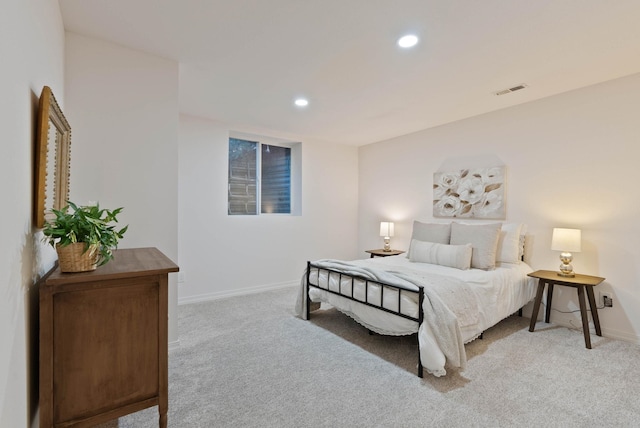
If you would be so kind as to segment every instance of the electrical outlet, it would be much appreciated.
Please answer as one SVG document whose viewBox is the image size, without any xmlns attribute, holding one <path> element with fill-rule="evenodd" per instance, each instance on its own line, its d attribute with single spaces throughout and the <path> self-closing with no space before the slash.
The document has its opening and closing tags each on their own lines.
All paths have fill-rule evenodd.
<svg viewBox="0 0 640 428">
<path fill-rule="evenodd" d="M 611 294 L 604 292 L 600 292 L 601 301 L 603 305 L 603 307 L 611 307 L 613 306 L 613 302 Z"/>
<path fill-rule="evenodd" d="M 613 305 L 613 301 L 611 296 L 605 295 L 604 300 L 604 306 L 607 307 L 612 307 Z"/>
</svg>

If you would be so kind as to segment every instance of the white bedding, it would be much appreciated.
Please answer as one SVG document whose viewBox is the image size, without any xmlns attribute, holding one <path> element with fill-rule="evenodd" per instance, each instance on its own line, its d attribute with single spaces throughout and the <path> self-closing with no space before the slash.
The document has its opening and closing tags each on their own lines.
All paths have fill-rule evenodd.
<svg viewBox="0 0 640 428">
<path fill-rule="evenodd" d="M 321 261 L 331 267 L 357 274 L 365 271 L 365 276 L 375 275 L 387 281 L 395 275 L 400 279 L 388 281 L 399 282 L 410 289 L 418 290 L 412 283 L 419 283 L 425 286 L 425 300 L 424 305 L 425 321 L 419 329 L 417 323 L 313 287 L 309 291 L 311 301 L 329 303 L 371 330 L 382 334 L 393 335 L 405 335 L 418 332 L 421 362 L 427 371 L 437 376 L 446 374 L 445 364 L 464 369 L 466 361 L 463 344 L 475 339 L 485 330 L 516 311 L 534 298 L 536 289 L 534 280 L 525 275 L 533 270 L 525 263 L 514 264 L 508 263 L 499 264 L 495 270 L 487 271 L 476 269 L 463 270 L 431 264 L 410 262 L 405 256 L 388 257 L 359 260 L 351 262 Z M 329 279 L 323 270 L 319 277 L 316 268 L 311 273 L 322 287 L 364 300 L 364 284 L 355 282 L 352 290 L 350 279 L 333 274 Z M 417 317 L 417 293 L 401 292 L 401 313 Z M 385 289 L 383 307 L 397 311 L 398 295 Z M 304 318 L 306 314 L 304 291 L 305 275 L 296 306 L 296 313 Z M 380 302 L 380 287 L 370 285 L 369 302 Z"/>
</svg>

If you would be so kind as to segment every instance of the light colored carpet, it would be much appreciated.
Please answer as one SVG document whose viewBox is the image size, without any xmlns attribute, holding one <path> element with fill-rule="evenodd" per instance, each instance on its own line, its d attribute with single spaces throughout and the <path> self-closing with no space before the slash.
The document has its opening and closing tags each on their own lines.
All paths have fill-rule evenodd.
<svg viewBox="0 0 640 428">
<path fill-rule="evenodd" d="M 417 352 L 416 338 L 369 335 L 366 330 L 334 309 L 325 308 L 313 314 L 310 322 L 293 317 L 294 288 L 179 307 L 180 347 L 169 354 L 169 427 L 545 427 L 640 426 L 640 346 L 592 335 L 593 350 L 585 349 L 582 331 L 538 323 L 535 333 L 528 332 L 528 319 L 513 316 L 484 333 L 484 339 L 467 344 L 468 366 L 464 372 L 451 371 L 446 377 L 436 378 L 427 374 L 423 380 L 415 375 Z M 158 426 L 156 407 L 127 416 L 103 427 L 145 428 Z"/>
</svg>

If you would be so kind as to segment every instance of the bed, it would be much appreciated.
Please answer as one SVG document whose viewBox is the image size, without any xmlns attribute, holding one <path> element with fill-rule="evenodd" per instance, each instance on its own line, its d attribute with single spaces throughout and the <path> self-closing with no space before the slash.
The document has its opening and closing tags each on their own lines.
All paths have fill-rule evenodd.
<svg viewBox="0 0 640 428">
<path fill-rule="evenodd" d="M 436 376 L 446 375 L 448 367 L 464 370 L 466 363 L 465 344 L 479 337 L 485 330 L 518 311 L 535 297 L 535 282 L 526 275 L 533 270 L 523 260 L 525 226 L 518 224 L 466 224 L 453 222 L 443 224 L 414 222 L 410 247 L 407 255 L 349 261 L 325 259 L 307 263 L 296 303 L 296 312 L 302 319 L 309 319 L 311 312 L 319 307 L 319 303 L 328 303 L 373 332 L 386 335 L 409 335 L 417 333 L 419 346 L 418 376 L 423 377 L 423 369 Z"/>
</svg>

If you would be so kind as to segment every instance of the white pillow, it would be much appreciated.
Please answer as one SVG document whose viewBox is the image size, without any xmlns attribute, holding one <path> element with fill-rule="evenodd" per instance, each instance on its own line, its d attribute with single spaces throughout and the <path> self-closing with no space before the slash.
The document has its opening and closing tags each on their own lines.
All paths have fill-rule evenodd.
<svg viewBox="0 0 640 428">
<path fill-rule="evenodd" d="M 524 260 L 524 256 L 526 243 L 526 237 L 528 226 L 527 224 L 522 224 L 521 231 L 520 230 L 519 249 L 519 259 L 520 261 Z"/>
<path fill-rule="evenodd" d="M 501 229 L 501 223 L 470 225 L 453 222 L 451 226 L 451 237 L 450 244 L 457 245 L 471 244 L 473 249 L 471 261 L 471 267 L 480 269 L 491 270 L 495 268 L 497 247 Z"/>
<path fill-rule="evenodd" d="M 434 243 L 449 244 L 451 227 L 450 223 L 424 223 L 414 220 L 411 239 L 415 239 L 419 241 L 433 242 Z M 411 254 L 411 246 L 407 254 L 407 258 L 410 258 Z"/>
<path fill-rule="evenodd" d="M 450 245 L 421 241 L 413 239 L 410 245 L 410 261 L 441 265 L 464 270 L 469 269 L 471 264 L 472 250 L 471 244 L 461 245 Z"/>
<path fill-rule="evenodd" d="M 445 244 L 449 244 L 451 227 L 450 223 L 424 223 L 417 221 L 413 222 L 412 238 L 421 241 L 425 241 Z"/>
<path fill-rule="evenodd" d="M 520 263 L 521 259 L 520 242 L 522 233 L 523 225 L 514 223 L 506 223 L 502 225 L 500 235 L 498 242 L 496 257 L 496 262 L 515 263 Z"/>
</svg>

